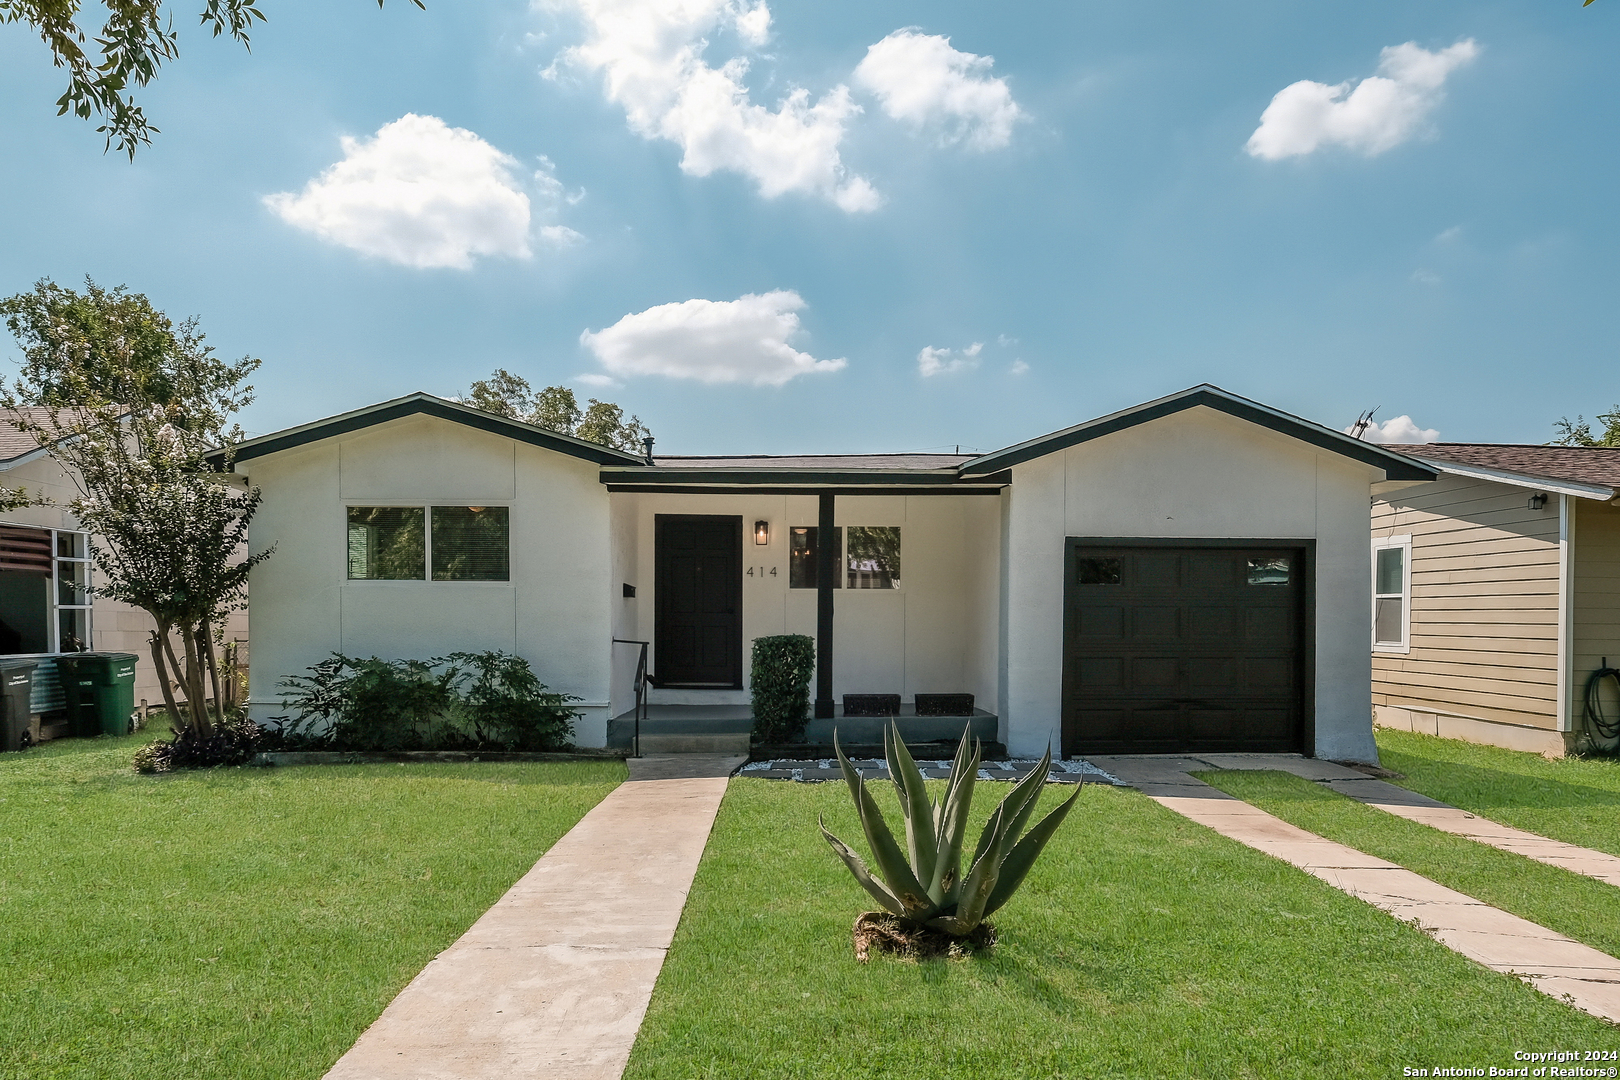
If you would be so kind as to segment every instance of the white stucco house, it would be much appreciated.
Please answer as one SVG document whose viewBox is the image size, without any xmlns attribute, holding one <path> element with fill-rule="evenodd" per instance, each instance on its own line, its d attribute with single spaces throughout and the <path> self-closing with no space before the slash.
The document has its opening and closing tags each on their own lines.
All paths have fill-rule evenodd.
<svg viewBox="0 0 1620 1080">
<path fill-rule="evenodd" d="M 251 711 L 262 720 L 280 710 L 279 680 L 336 652 L 418 658 L 459 650 L 505 649 L 525 656 L 548 685 L 581 698 L 580 745 L 605 745 L 611 720 L 631 710 L 637 648 L 618 641 L 649 642 L 655 702 L 711 707 L 747 704 L 749 642 L 758 636 L 802 632 L 819 640 L 815 712 L 836 720 L 842 694 L 970 694 L 1013 755 L 1157 752 L 1297 751 L 1340 760 L 1375 760 L 1370 713 L 1368 505 L 1373 494 L 1434 480 L 1435 467 L 1205 385 L 985 455 L 635 456 L 420 393 L 251 440 L 239 446 L 233 467 L 265 493 L 251 545 L 277 550 L 253 577 Z"/>
</svg>

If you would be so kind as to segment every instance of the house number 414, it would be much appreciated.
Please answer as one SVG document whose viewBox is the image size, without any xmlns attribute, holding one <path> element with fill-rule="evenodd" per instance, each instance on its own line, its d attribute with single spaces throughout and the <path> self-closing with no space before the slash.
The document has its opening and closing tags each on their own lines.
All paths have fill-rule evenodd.
<svg viewBox="0 0 1620 1080">
<path fill-rule="evenodd" d="M 757 568 L 757 576 L 762 577 L 767 576 L 767 568 L 762 566 Z M 756 568 L 750 565 L 746 570 L 746 576 L 756 576 Z M 777 568 L 773 566 L 768 569 L 768 576 L 777 576 Z"/>
</svg>

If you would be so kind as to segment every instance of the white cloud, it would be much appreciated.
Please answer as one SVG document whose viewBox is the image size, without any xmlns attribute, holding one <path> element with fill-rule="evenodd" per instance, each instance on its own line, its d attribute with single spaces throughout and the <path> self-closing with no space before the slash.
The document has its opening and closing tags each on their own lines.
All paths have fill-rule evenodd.
<svg viewBox="0 0 1620 1080">
<path fill-rule="evenodd" d="M 343 159 L 323 171 L 298 193 L 282 192 L 265 197 L 264 203 L 289 224 L 333 243 L 406 266 L 468 268 L 477 256 L 530 257 L 531 202 L 518 178 L 519 163 L 469 130 L 453 128 L 437 117 L 408 114 L 380 128 L 373 138 L 342 138 Z M 557 183 L 547 172 L 536 176 Z"/>
<path fill-rule="evenodd" d="M 924 347 L 917 356 L 918 373 L 925 378 L 945 374 L 951 374 L 972 369 L 978 366 L 978 357 L 983 347 L 983 342 L 975 342 L 958 353 L 948 348 Z"/>
<path fill-rule="evenodd" d="M 616 388 L 623 385 L 610 376 L 598 373 L 584 373 L 574 376 L 573 381 L 594 387 L 603 388 Z"/>
<path fill-rule="evenodd" d="M 562 59 L 603 76 L 606 98 L 624 107 L 631 130 L 648 139 L 666 139 L 683 148 L 682 171 L 701 177 L 725 169 L 751 178 L 767 199 L 791 192 L 823 196 L 849 212 L 874 210 L 882 201 L 869 181 L 846 170 L 839 151 L 846 121 L 861 111 L 842 84 L 813 101 L 805 88 L 792 89 L 774 111 L 752 102 L 744 80 L 750 66 L 747 57 L 737 56 L 715 69 L 703 58 L 712 33 L 729 30 L 747 47 L 758 48 L 769 39 L 770 13 L 766 3 L 741 0 L 555 0 L 579 15 L 586 27 L 585 41 L 565 53 Z"/>
<path fill-rule="evenodd" d="M 612 377 L 652 375 L 699 380 L 706 383 L 746 383 L 779 386 L 801 375 L 838 371 L 846 366 L 846 359 L 818 360 L 788 344 L 801 330 L 798 312 L 807 304 L 792 290 L 780 290 L 758 295 L 750 294 L 733 301 L 690 300 L 660 305 L 624 316 L 619 322 L 600 331 L 585 330 L 580 340 Z"/>
<path fill-rule="evenodd" d="M 1481 48 L 1471 38 L 1434 53 L 1411 42 L 1383 48 L 1378 73 L 1353 84 L 1350 80 L 1334 86 L 1307 80 L 1291 84 L 1276 94 L 1245 147 L 1251 156 L 1272 160 L 1311 153 L 1324 145 L 1341 145 L 1372 157 L 1393 148 L 1419 132 L 1427 115 L 1442 99 L 1444 82 L 1452 71 L 1476 58 Z"/>
<path fill-rule="evenodd" d="M 1010 374 L 1017 376 L 1027 373 L 1031 368 L 1027 363 L 1020 359 L 1014 361 L 1009 370 Z"/>
<path fill-rule="evenodd" d="M 1388 420 L 1381 424 L 1371 424 L 1360 437 L 1365 441 L 1384 444 L 1421 444 L 1437 441 L 1440 433 L 1435 429 L 1420 429 L 1409 415 L 1402 415 Z M 1342 429 L 1348 434 L 1354 434 L 1354 425 Z"/>
<path fill-rule="evenodd" d="M 1023 116 L 1004 79 L 990 76 L 993 58 L 955 50 L 947 37 L 923 34 L 914 29 L 902 29 L 871 46 L 853 74 L 854 82 L 877 95 L 887 116 L 936 133 L 943 143 L 965 142 L 971 149 L 986 150 L 1004 147 L 1010 140 L 1013 127 Z"/>
<path fill-rule="evenodd" d="M 569 247 L 581 242 L 586 238 L 582 234 L 566 226 L 556 225 L 549 225 L 540 227 L 539 232 L 543 240 L 557 247 Z"/>
</svg>

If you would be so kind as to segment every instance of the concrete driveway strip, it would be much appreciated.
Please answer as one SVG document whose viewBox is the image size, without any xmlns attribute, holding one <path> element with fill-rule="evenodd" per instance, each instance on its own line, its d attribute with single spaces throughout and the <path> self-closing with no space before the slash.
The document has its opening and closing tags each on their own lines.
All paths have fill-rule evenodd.
<svg viewBox="0 0 1620 1080">
<path fill-rule="evenodd" d="M 1233 766 L 1213 764 L 1213 758 L 1144 758 L 1092 756 L 1089 760 L 1176 812 L 1245 845 L 1288 862 L 1330 884 L 1424 930 L 1447 947 L 1494 970 L 1519 977 L 1534 988 L 1611 1023 L 1620 1023 L 1620 960 L 1388 862 L 1309 833 L 1187 775 L 1188 770 Z M 1308 762 L 1306 767 L 1317 770 L 1329 763 Z M 1285 768 L 1278 763 L 1253 767 Z"/>
<path fill-rule="evenodd" d="M 1215 754 L 1196 757 L 1214 769 L 1279 769 L 1320 783 L 1351 798 L 1397 816 L 1620 887 L 1620 857 L 1552 839 L 1507 826 L 1337 764 L 1292 755 Z"/>
<path fill-rule="evenodd" d="M 429 963 L 327 1074 L 327 1080 L 513 1080 L 544 1077 L 562 1080 L 615 1080 L 622 1075 L 730 776 L 746 758 L 681 754 L 630 760 L 631 777 L 596 806 L 452 946 Z"/>
</svg>

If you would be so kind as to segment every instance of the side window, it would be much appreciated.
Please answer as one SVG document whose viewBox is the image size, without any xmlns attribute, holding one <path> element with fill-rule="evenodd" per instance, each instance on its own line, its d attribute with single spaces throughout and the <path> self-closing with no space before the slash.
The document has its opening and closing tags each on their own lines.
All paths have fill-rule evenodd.
<svg viewBox="0 0 1620 1080">
<path fill-rule="evenodd" d="M 1411 539 L 1410 535 L 1382 538 L 1374 541 L 1373 566 L 1372 643 L 1374 651 L 1406 652 L 1409 648 Z"/>
<path fill-rule="evenodd" d="M 423 507 L 350 506 L 348 510 L 347 561 L 347 577 L 352 580 L 426 580 L 425 513 Z"/>
<path fill-rule="evenodd" d="M 817 563 L 819 547 L 818 528 L 811 526 L 796 526 L 789 529 L 789 588 L 794 589 L 817 589 L 818 577 Z M 834 529 L 833 543 L 842 549 L 843 529 Z M 841 587 L 842 582 L 836 577 L 832 587 Z M 835 552 L 835 563 L 841 561 Z"/>
<path fill-rule="evenodd" d="M 459 507 L 434 506 L 431 512 L 431 538 L 433 577 L 434 581 L 509 581 L 509 507 Z"/>
<path fill-rule="evenodd" d="M 901 564 L 901 531 L 899 527 L 887 526 L 849 526 L 847 535 L 846 564 L 847 587 L 851 589 L 895 589 L 899 587 Z"/>
</svg>

